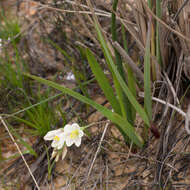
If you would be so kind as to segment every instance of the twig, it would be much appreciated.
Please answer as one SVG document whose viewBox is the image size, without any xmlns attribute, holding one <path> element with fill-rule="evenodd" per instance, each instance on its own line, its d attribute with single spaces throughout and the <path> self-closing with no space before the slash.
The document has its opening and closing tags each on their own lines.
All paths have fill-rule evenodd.
<svg viewBox="0 0 190 190">
<path fill-rule="evenodd" d="M 118 42 L 112 42 L 113 45 L 121 55 L 126 63 L 128 64 L 136 75 L 141 81 L 142 82 L 144 83 L 144 76 L 142 72 L 133 61 L 124 49 L 122 48 Z"/>
<path fill-rule="evenodd" d="M 24 162 L 33 180 L 35 184 L 37 189 L 40 190 L 40 188 L 34 176 L 31 171 L 29 166 L 26 161 L 21 151 L 21 150 L 15 140 L 13 136 L 10 132 L 8 127 L 2 117 L 0 115 L 0 119 L 2 123 L 9 135 L 11 139 L 15 145 Z"/>
<path fill-rule="evenodd" d="M 177 107 L 163 100 L 159 99 L 155 97 L 152 97 L 152 100 L 156 101 L 160 103 L 168 106 L 176 111 L 186 118 L 186 113 Z M 139 96 L 142 97 L 144 97 L 144 93 L 143 92 L 139 92 Z"/>
<path fill-rule="evenodd" d="M 178 10 L 173 19 L 174 19 L 175 22 L 177 18 L 180 13 L 187 4 L 189 1 L 190 0 L 185 0 L 181 6 Z"/>
<path fill-rule="evenodd" d="M 177 31 L 172 28 L 167 24 L 159 18 L 150 10 L 145 1 L 143 1 L 143 3 L 146 9 L 151 15 L 154 19 L 155 19 L 162 25 L 173 33 L 177 35 L 179 37 L 189 42 L 190 42 L 190 38 L 189 38 L 181 33 Z"/>
<path fill-rule="evenodd" d="M 177 103 L 179 106 L 180 104 L 179 100 L 177 96 L 177 92 L 175 92 L 175 90 L 172 84 L 172 83 L 169 78 L 166 72 L 164 72 L 164 75 L 168 84 L 170 90 L 171 90 L 174 100 L 174 104 L 175 104 Z"/>
<path fill-rule="evenodd" d="M 77 174 L 84 163 L 86 162 L 90 155 L 93 151 L 93 149 L 91 149 L 88 153 L 80 164 L 77 168 L 72 176 L 69 181 L 66 187 L 69 189 L 69 187 L 72 181 L 77 175 Z"/>
<path fill-rule="evenodd" d="M 189 124 L 190 118 L 190 106 L 189 104 L 188 108 L 185 121 L 185 128 L 188 134 L 190 134 Z"/>
<path fill-rule="evenodd" d="M 186 113 L 177 107 L 163 100 L 159 99 L 155 97 L 152 97 L 152 100 L 156 101 L 162 104 L 166 105 L 171 108 L 178 112 L 179 113 L 184 117 L 185 117 L 185 128 L 186 132 L 190 135 L 189 123 L 190 119 L 190 103 L 188 107 L 187 113 Z M 143 92 L 139 92 L 139 95 L 140 97 L 144 97 L 144 93 Z"/>
<path fill-rule="evenodd" d="M 109 121 L 108 123 L 106 123 L 103 133 L 98 146 L 97 150 L 95 154 L 91 165 L 87 176 L 87 181 L 89 177 L 93 167 L 95 161 L 100 150 L 101 145 L 104 138 L 106 132 L 109 125 Z"/>
</svg>

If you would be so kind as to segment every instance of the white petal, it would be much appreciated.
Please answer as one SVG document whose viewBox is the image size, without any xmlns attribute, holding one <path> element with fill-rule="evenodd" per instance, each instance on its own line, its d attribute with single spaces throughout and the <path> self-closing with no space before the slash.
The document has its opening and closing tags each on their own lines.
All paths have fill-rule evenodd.
<svg viewBox="0 0 190 190">
<path fill-rule="evenodd" d="M 64 159 L 67 153 L 67 148 L 68 147 L 64 146 L 62 154 L 62 161 Z"/>
<path fill-rule="evenodd" d="M 72 139 L 71 138 L 67 138 L 66 141 L 66 145 L 69 147 L 74 143 Z"/>
<path fill-rule="evenodd" d="M 62 148 L 63 144 L 58 144 L 56 147 L 57 150 L 60 150 Z"/>
<path fill-rule="evenodd" d="M 72 127 L 70 124 L 66 124 L 68 125 L 65 125 L 64 129 L 64 133 L 69 132 L 71 132 L 69 131 L 73 128 Z"/>
<path fill-rule="evenodd" d="M 63 129 L 62 128 L 60 129 L 50 131 L 44 136 L 44 140 L 53 140 L 54 136 L 59 135 L 57 134 L 63 133 Z"/>
<path fill-rule="evenodd" d="M 60 143 L 64 143 L 65 142 L 65 138 L 64 133 L 62 133 L 58 135 Z"/>
<path fill-rule="evenodd" d="M 69 136 L 71 132 L 78 129 L 79 131 L 80 129 L 80 128 L 78 124 L 77 123 L 73 123 L 72 125 L 67 124 L 64 128 L 64 135 L 65 137 Z"/>
<path fill-rule="evenodd" d="M 72 126 L 68 129 L 71 131 L 78 129 L 78 127 L 73 125 L 70 125 Z"/>
<path fill-rule="evenodd" d="M 81 142 L 81 138 L 77 138 L 76 140 L 75 138 L 75 144 L 78 148 L 80 146 Z"/>
<path fill-rule="evenodd" d="M 52 159 L 57 155 L 57 151 L 54 149 L 52 153 L 51 158 Z"/>
<path fill-rule="evenodd" d="M 44 136 L 44 140 L 53 140 L 53 139 L 55 135 L 52 131 L 50 131 Z"/>
<path fill-rule="evenodd" d="M 59 143 L 56 148 L 59 150 L 60 149 L 63 147 L 64 143 L 60 142 Z"/>
<path fill-rule="evenodd" d="M 61 155 L 57 154 L 55 160 L 56 163 L 59 159 L 59 156 Z"/>
<path fill-rule="evenodd" d="M 84 134 L 85 133 L 81 130 L 79 130 L 79 137 L 81 138 Z"/>
<path fill-rule="evenodd" d="M 57 141 L 52 141 L 51 147 L 52 145 L 53 148 L 57 148 L 57 147 L 59 144 L 59 142 Z"/>
<path fill-rule="evenodd" d="M 80 129 L 80 127 L 77 123 L 73 123 L 72 126 L 73 127 L 76 129 Z"/>
<path fill-rule="evenodd" d="M 64 146 L 65 142 L 65 137 L 64 139 L 62 134 L 61 136 L 59 136 L 60 139 L 58 143 L 56 148 L 59 149 L 60 149 Z"/>
</svg>

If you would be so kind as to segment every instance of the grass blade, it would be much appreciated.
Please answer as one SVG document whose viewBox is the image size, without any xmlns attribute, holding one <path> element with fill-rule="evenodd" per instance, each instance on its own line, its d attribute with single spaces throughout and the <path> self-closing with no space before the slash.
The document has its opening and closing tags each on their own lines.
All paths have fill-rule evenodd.
<svg viewBox="0 0 190 190">
<path fill-rule="evenodd" d="M 160 48 L 160 44 L 159 29 L 159 23 L 156 19 L 156 56 L 159 64 L 161 65 L 161 57 Z M 159 18 L 161 18 L 161 2 L 160 0 L 156 0 L 156 16 Z"/>
<path fill-rule="evenodd" d="M 127 78 L 127 82 L 130 90 L 135 97 L 136 97 L 136 86 L 135 77 L 132 70 L 128 64 L 125 64 L 124 66 L 124 70 L 126 67 Z M 127 114 L 129 115 L 128 120 L 131 124 L 133 124 L 136 116 L 136 111 L 132 105 L 129 101 L 129 100 L 127 101 L 130 103 L 127 103 L 131 105 L 127 107 Z M 128 54 L 128 49 L 126 35 L 125 28 L 123 24 L 122 25 L 121 27 L 122 31 L 122 37 L 124 49 Z"/>
<path fill-rule="evenodd" d="M 123 90 L 117 80 L 117 77 L 115 83 L 115 87 L 116 91 L 118 97 L 122 113 L 123 114 L 121 115 L 129 121 L 132 121 L 130 108 L 131 106 L 129 102 L 128 99 L 123 91 Z M 118 37 L 117 30 L 116 21 L 116 17 L 115 13 L 117 9 L 118 1 L 119 0 L 115 0 L 113 1 L 112 12 L 111 26 L 112 40 L 114 41 L 118 41 L 117 35 Z M 122 63 L 122 59 L 120 54 L 114 46 L 114 49 L 115 59 L 118 70 L 124 81 L 126 80 L 124 71 Z"/>
<path fill-rule="evenodd" d="M 121 112 L 120 108 L 119 103 L 109 82 L 102 69 L 98 63 L 96 59 L 92 53 L 89 49 L 86 49 L 86 54 L 88 61 L 89 64 L 93 73 L 94 73 L 95 77 L 99 84 L 107 99 L 110 103 L 112 107 L 116 113 L 120 114 Z"/>
<path fill-rule="evenodd" d="M 152 105 L 151 88 L 151 74 L 150 57 L 150 42 L 151 36 L 150 34 L 151 30 L 151 26 L 149 22 L 148 28 L 149 26 L 148 30 L 146 46 L 145 50 L 144 67 L 144 91 L 145 95 L 144 100 L 144 106 L 146 111 L 149 118 L 150 121 L 152 117 Z"/>
<path fill-rule="evenodd" d="M 39 127 L 34 124 L 26 120 L 16 116 L 12 116 L 18 121 L 21 122 L 34 129 L 37 129 Z"/>
</svg>

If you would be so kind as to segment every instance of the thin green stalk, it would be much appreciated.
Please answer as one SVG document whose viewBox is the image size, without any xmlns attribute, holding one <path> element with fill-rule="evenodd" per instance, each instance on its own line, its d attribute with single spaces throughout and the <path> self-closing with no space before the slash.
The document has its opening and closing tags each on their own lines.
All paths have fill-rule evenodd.
<svg viewBox="0 0 190 190">
<path fill-rule="evenodd" d="M 116 20 L 116 16 L 115 13 L 117 8 L 118 0 L 114 0 L 113 6 L 112 9 L 113 9 L 112 16 L 111 30 L 112 34 L 112 40 L 114 41 L 118 41 L 117 36 Z M 121 75 L 123 79 L 125 79 L 124 70 L 123 71 L 122 61 L 121 57 L 118 51 L 114 48 L 116 58 L 116 62 L 118 69 L 118 70 Z"/>
<path fill-rule="evenodd" d="M 126 97 L 121 87 L 117 81 L 114 82 L 116 90 L 120 104 L 123 117 L 127 119 L 129 117 L 130 119 L 130 115 L 128 115 L 132 112 L 128 112 L 127 109 L 131 105 L 128 102 Z M 118 0 L 114 0 L 112 8 L 113 9 L 112 14 L 111 26 L 112 38 L 113 41 L 118 41 L 117 36 L 116 18 L 115 11 L 116 13 L 118 2 Z M 125 76 L 123 67 L 122 63 L 122 59 L 118 51 L 114 48 L 114 50 L 116 61 L 117 68 L 124 81 L 125 81 Z"/>
<path fill-rule="evenodd" d="M 144 101 L 144 107 L 147 113 L 150 122 L 152 119 L 152 106 L 151 89 L 151 73 L 150 56 L 150 50 L 151 32 L 151 23 L 148 24 L 148 29 L 146 45 L 145 51 L 144 64 L 144 90 L 145 94 Z M 143 128 L 143 133 L 144 139 L 146 142 L 148 135 L 148 125 L 145 125 L 144 130 Z"/>
<path fill-rule="evenodd" d="M 160 22 L 156 21 L 156 56 L 159 64 L 161 65 L 161 61 L 160 46 L 159 31 L 159 23 Z M 159 18 L 161 18 L 161 0 L 156 0 L 156 16 Z"/>
<path fill-rule="evenodd" d="M 145 96 L 144 101 L 145 105 L 144 106 L 150 121 L 151 121 L 152 117 L 152 109 L 151 92 L 151 75 L 150 70 L 151 72 L 150 57 L 150 50 L 151 28 L 150 24 L 149 22 L 149 27 L 147 37 L 146 47 L 145 50 L 144 67 L 144 88 Z"/>
<path fill-rule="evenodd" d="M 155 46 L 156 46 L 155 33 L 156 33 L 155 30 L 153 23 L 151 21 L 151 55 L 154 56 L 155 56 L 156 51 L 154 50 L 156 49 Z M 156 75 L 156 65 L 154 60 L 152 58 L 151 62 L 152 72 L 152 80 L 155 81 L 156 81 L 157 76 Z"/>
<path fill-rule="evenodd" d="M 134 96 L 136 97 L 136 87 L 135 78 L 133 74 L 133 72 L 129 65 L 127 64 L 125 64 L 125 65 L 127 72 L 127 80 L 129 88 Z M 136 113 L 135 109 L 133 107 L 127 97 L 127 104 L 131 106 L 127 106 L 128 119 L 131 124 L 133 124 L 135 119 Z M 126 35 L 125 28 L 123 24 L 122 24 L 121 28 L 122 32 L 122 36 L 123 44 L 125 50 L 128 54 L 128 49 Z"/>
<path fill-rule="evenodd" d="M 148 0 L 148 6 L 151 10 L 152 8 L 152 0 Z"/>
</svg>

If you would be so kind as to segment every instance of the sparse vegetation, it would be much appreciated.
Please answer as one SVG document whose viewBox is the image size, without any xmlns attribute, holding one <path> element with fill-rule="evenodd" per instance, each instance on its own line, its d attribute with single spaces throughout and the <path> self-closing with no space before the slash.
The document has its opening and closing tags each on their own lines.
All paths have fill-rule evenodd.
<svg viewBox="0 0 190 190">
<path fill-rule="evenodd" d="M 70 189 L 148 189 L 189 189 L 189 160 L 189 89 L 190 70 L 189 63 L 190 40 L 189 31 L 190 24 L 189 19 L 190 1 L 133 0 L 129 1 L 118 0 L 78 1 L 30 1 L 22 2 L 9 0 L 0 2 L 2 12 L 0 16 L 0 93 L 1 125 L 0 134 L 0 189 L 46 189 L 50 188 L 57 189 L 65 188 Z M 10 9 L 6 9 L 6 4 L 12 5 Z M 45 140 L 52 140 L 52 144 L 43 140 L 45 135 Z M 65 129 L 57 130 L 67 125 Z"/>
</svg>

